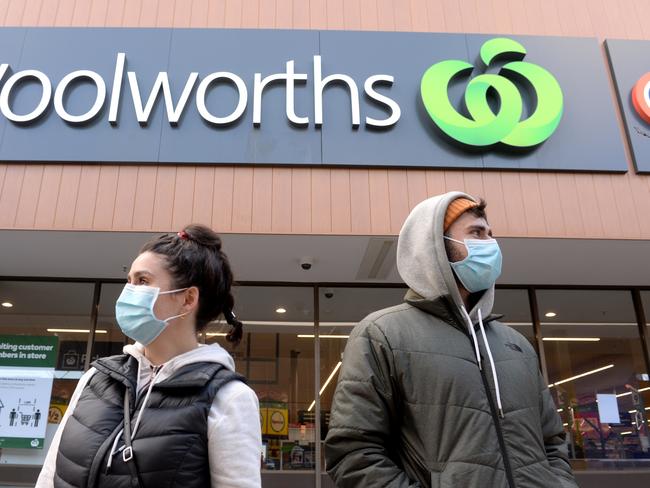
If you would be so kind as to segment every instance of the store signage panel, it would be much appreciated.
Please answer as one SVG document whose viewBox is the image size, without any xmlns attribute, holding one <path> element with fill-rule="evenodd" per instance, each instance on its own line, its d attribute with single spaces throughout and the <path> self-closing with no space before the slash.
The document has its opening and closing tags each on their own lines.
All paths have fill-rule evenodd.
<svg viewBox="0 0 650 488">
<path fill-rule="evenodd" d="M 260 30 L 5 28 L 0 31 L 0 159 L 7 161 L 41 161 L 327 165 L 400 166 L 598 171 L 626 171 L 626 164 L 600 51 L 596 39 L 413 33 Z"/>
<path fill-rule="evenodd" d="M 628 139 L 637 171 L 650 173 L 650 41 L 606 40 L 605 44 L 625 124 Z"/>
<path fill-rule="evenodd" d="M 54 369 L 57 353 L 58 338 L 51 336 L 12 336 L 2 335 L 0 339 L 0 448 L 26 448 L 43 449 L 54 374 Z"/>
</svg>

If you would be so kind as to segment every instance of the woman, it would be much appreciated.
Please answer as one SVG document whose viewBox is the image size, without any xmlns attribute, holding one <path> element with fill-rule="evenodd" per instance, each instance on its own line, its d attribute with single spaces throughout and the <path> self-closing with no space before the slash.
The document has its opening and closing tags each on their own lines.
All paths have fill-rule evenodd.
<svg viewBox="0 0 650 488">
<path fill-rule="evenodd" d="M 40 488 L 61 487 L 140 487 L 144 488 L 177 487 L 247 488 L 260 487 L 261 438 L 258 401 L 255 394 L 234 371 L 234 362 L 231 356 L 217 344 L 208 346 L 197 344 L 197 333 L 222 314 L 232 329 L 226 339 L 237 344 L 242 336 L 242 325 L 233 314 L 232 273 L 218 235 L 203 225 L 190 225 L 177 234 L 165 235 L 148 242 L 132 264 L 125 287 L 116 303 L 116 319 L 122 331 L 137 343 L 124 347 L 124 354 L 98 360 L 81 378 L 50 448 L 36 486 Z"/>
</svg>

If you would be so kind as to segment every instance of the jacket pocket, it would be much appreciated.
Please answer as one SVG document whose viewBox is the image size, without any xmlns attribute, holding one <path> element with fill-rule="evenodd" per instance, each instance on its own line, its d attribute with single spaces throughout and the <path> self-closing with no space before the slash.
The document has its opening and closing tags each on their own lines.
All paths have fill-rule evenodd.
<svg viewBox="0 0 650 488">
<path fill-rule="evenodd" d="M 432 471 L 431 474 L 431 488 L 440 488 L 441 484 L 440 483 L 441 474 L 440 472 Z"/>
</svg>

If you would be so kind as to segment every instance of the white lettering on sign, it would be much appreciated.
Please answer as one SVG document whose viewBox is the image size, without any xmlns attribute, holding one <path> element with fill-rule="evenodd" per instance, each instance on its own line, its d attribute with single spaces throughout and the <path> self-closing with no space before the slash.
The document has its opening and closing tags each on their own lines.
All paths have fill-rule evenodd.
<svg viewBox="0 0 650 488">
<path fill-rule="evenodd" d="M 365 120 L 367 125 L 375 127 L 389 127 L 396 124 L 401 116 L 401 110 L 398 104 L 390 98 L 380 94 L 374 89 L 374 84 L 384 83 L 392 85 L 395 77 L 387 75 L 375 75 L 368 78 L 364 85 L 364 90 L 367 95 L 378 102 L 387 106 L 391 110 L 391 115 L 387 119 L 381 120 L 368 117 Z"/>
<path fill-rule="evenodd" d="M 240 119 L 248 107 L 248 89 L 245 81 L 235 73 L 220 71 L 207 74 L 199 81 L 199 72 L 190 72 L 178 100 L 174 100 L 168 73 L 164 71 L 159 72 L 148 94 L 135 71 L 126 71 L 127 63 L 126 53 L 118 53 L 109 100 L 108 121 L 113 126 L 118 124 L 125 74 L 137 122 L 144 127 L 148 125 L 157 102 L 162 96 L 168 123 L 173 126 L 177 125 L 186 109 L 194 89 L 198 82 L 194 101 L 200 116 L 207 122 L 216 126 L 228 125 Z M 67 74 L 59 81 L 54 92 L 54 112 L 63 120 L 71 124 L 83 124 L 98 116 L 106 104 L 107 90 L 105 81 L 98 72 L 81 69 Z M 52 83 L 44 72 L 34 70 L 24 70 L 13 74 L 6 80 L 0 92 L 0 113 L 12 122 L 26 124 L 34 121 L 45 114 L 52 98 Z M 269 84 L 284 83 L 286 92 L 285 115 L 290 123 L 298 127 L 307 127 L 310 122 L 310 117 L 296 114 L 295 91 L 297 83 L 307 83 L 310 76 L 306 73 L 295 73 L 295 60 L 288 60 L 284 73 L 276 73 L 265 76 L 260 73 L 254 73 L 252 103 L 254 127 L 262 126 L 263 98 L 265 89 Z M 331 74 L 323 77 L 321 56 L 313 55 L 313 83 L 314 127 L 323 127 L 323 95 L 328 86 L 337 84 L 346 86 L 350 99 L 351 127 L 358 128 L 361 122 L 359 89 L 354 79 L 347 74 Z M 393 75 L 377 74 L 369 77 L 364 81 L 364 92 L 368 100 L 387 111 L 388 117 L 380 120 L 366 115 L 365 124 L 370 127 L 383 128 L 395 125 L 401 117 L 401 109 L 397 102 L 386 95 L 378 92 L 377 87 L 383 85 L 390 88 L 395 81 Z M 237 104 L 227 115 L 217 115 L 208 110 L 206 103 L 207 92 L 220 84 L 232 84 L 237 92 Z M 89 81 L 94 85 L 96 93 L 95 100 L 86 112 L 77 115 L 71 114 L 65 105 L 66 98 L 80 80 Z M 24 114 L 17 114 L 11 106 L 19 85 L 28 80 L 35 80 L 41 86 L 41 98 L 31 112 Z M 10 68 L 10 64 L 0 64 L 0 83 Z"/>
<path fill-rule="evenodd" d="M 8 119 L 13 122 L 20 123 L 26 123 L 31 122 L 39 118 L 44 113 L 48 106 L 51 98 L 52 88 L 49 78 L 42 72 L 35 70 L 24 70 L 14 74 L 7 80 L 0 93 L 0 112 Z M 42 90 L 42 95 L 39 102 L 32 112 L 22 115 L 15 114 L 10 106 L 11 93 L 14 87 L 20 82 L 29 79 L 35 79 L 41 84 Z M 3 64 L 4 69 L 2 75 L 7 71 L 8 65 Z"/>
<path fill-rule="evenodd" d="M 106 86 L 102 77 L 96 72 L 85 70 L 80 70 L 67 74 L 57 86 L 54 97 L 54 105 L 56 113 L 64 120 L 68 122 L 77 124 L 86 122 L 94 118 L 100 111 L 105 103 L 106 95 Z M 70 83 L 78 79 L 82 79 L 87 78 L 94 82 L 97 92 L 96 100 L 93 105 L 86 113 L 75 116 L 68 113 L 65 108 L 63 100 L 65 91 Z"/>
<path fill-rule="evenodd" d="M 327 84 L 337 82 L 341 82 L 348 85 L 350 91 L 352 122 L 352 126 L 355 128 L 359 127 L 360 123 L 359 95 L 357 86 L 353 79 L 347 75 L 339 74 L 330 75 L 322 80 L 321 56 L 314 56 L 314 96 L 315 118 L 315 125 L 321 128 L 323 121 L 323 91 Z"/>
<path fill-rule="evenodd" d="M 240 77 L 232 73 L 226 72 L 217 72 L 209 75 L 201 82 L 197 91 L 196 102 L 198 110 L 202 118 L 208 122 L 217 125 L 227 125 L 232 123 L 241 117 L 246 108 L 248 97 L 246 85 Z M 238 103 L 234 111 L 224 117 L 219 117 L 215 116 L 208 111 L 205 101 L 207 88 L 212 84 L 222 79 L 227 80 L 235 84 L 238 92 Z"/>
<path fill-rule="evenodd" d="M 109 123 L 116 126 L 117 122 L 118 111 L 122 85 L 122 81 L 126 59 L 125 53 L 118 53 L 112 89 L 111 99 L 109 113 Z"/>
</svg>

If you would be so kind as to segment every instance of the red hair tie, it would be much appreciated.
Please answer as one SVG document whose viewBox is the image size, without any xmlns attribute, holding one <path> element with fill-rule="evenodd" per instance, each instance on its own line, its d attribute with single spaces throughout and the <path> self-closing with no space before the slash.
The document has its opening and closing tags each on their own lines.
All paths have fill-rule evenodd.
<svg viewBox="0 0 650 488">
<path fill-rule="evenodd" d="M 188 240 L 189 238 L 188 234 L 183 230 L 177 233 L 177 235 L 183 240 Z"/>
</svg>

